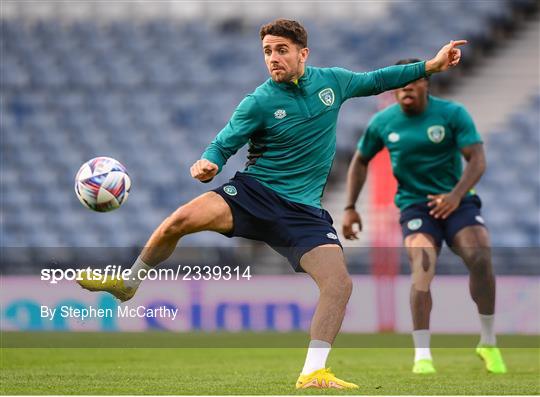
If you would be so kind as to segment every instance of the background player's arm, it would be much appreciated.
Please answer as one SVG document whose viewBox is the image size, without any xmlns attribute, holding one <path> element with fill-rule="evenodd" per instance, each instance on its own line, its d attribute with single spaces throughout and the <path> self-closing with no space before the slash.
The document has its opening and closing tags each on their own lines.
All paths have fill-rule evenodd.
<svg viewBox="0 0 540 397">
<path fill-rule="evenodd" d="M 352 240 L 358 239 L 357 233 L 353 228 L 356 223 L 358 226 L 358 231 L 362 231 L 362 224 L 360 214 L 356 211 L 355 206 L 357 200 L 366 180 L 369 160 L 363 157 L 359 151 L 356 151 L 349 166 L 347 177 L 347 203 L 345 210 L 342 231 L 345 238 Z"/>
<path fill-rule="evenodd" d="M 432 209 L 429 213 L 436 218 L 446 219 L 459 205 L 462 199 L 474 186 L 478 181 L 485 170 L 486 164 L 482 141 L 471 116 L 465 108 L 458 104 L 452 113 L 449 118 L 449 123 L 455 134 L 457 147 L 459 148 L 467 163 L 460 179 L 452 191 L 446 194 L 432 195 L 428 195 L 429 200 L 428 204 Z"/>
<path fill-rule="evenodd" d="M 446 219 L 459 205 L 462 199 L 475 185 L 478 182 L 485 171 L 486 165 L 485 155 L 482 143 L 477 143 L 463 148 L 462 147 L 461 152 L 467 162 L 461 178 L 454 188 L 450 193 L 437 195 L 428 195 L 429 201 L 428 206 L 433 207 L 430 214 L 436 218 Z"/>
<path fill-rule="evenodd" d="M 366 131 L 358 143 L 356 151 L 350 164 L 347 177 L 347 204 L 345 208 L 342 231 L 345 238 L 351 240 L 358 239 L 357 233 L 354 229 L 354 225 L 358 225 L 358 231 L 361 231 L 362 225 L 360 214 L 355 210 L 355 204 L 367 178 L 367 169 L 369 161 L 384 147 L 384 143 L 379 133 L 380 117 L 376 114 L 368 124 Z"/>
<path fill-rule="evenodd" d="M 218 174 L 228 159 L 247 143 L 253 132 L 260 128 L 262 124 L 262 113 L 259 108 L 257 102 L 253 96 L 248 95 L 238 106 L 228 123 L 220 132 L 207 148 L 203 154 L 201 159 L 194 163 L 190 170 L 193 177 L 203 182 L 208 182 L 212 180 L 214 176 Z"/>
</svg>

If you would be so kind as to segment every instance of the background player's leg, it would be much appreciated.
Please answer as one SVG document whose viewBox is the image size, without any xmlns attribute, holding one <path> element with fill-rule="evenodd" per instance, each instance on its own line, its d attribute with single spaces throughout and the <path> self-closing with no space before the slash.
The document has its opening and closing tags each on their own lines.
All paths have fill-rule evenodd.
<svg viewBox="0 0 540 397">
<path fill-rule="evenodd" d="M 168 258 L 174 250 L 180 238 L 185 235 L 201 231 L 214 231 L 222 233 L 232 230 L 233 224 L 233 219 L 231 209 L 222 197 L 214 192 L 207 192 L 198 197 L 186 204 L 180 207 L 162 222 L 160 226 L 156 229 L 146 244 L 140 256 L 143 262 L 151 267 L 155 266 Z"/>
<path fill-rule="evenodd" d="M 481 327 L 481 337 L 476 352 L 485 362 L 486 368 L 489 372 L 502 374 L 508 372 L 500 351 L 496 346 L 496 337 L 494 329 L 495 293 L 495 278 L 492 266 L 489 236 L 487 229 L 483 226 L 475 225 L 465 227 L 458 232 L 453 239 L 452 249 L 463 259 L 470 272 L 470 293 L 478 308 Z"/>
<path fill-rule="evenodd" d="M 462 258 L 470 273 L 469 285 L 471 295 L 477 306 L 480 314 L 490 315 L 494 313 L 495 303 L 495 279 L 492 266 L 490 244 L 488 231 L 484 226 L 467 226 L 462 229 L 454 236 L 452 250 Z"/>
<path fill-rule="evenodd" d="M 482 226 L 475 225 L 463 228 L 454 236 L 452 250 L 462 258 L 470 273 L 469 282 L 470 293 L 478 308 L 482 325 L 482 338 L 481 343 L 492 345 L 496 344 L 493 328 L 493 316 L 495 309 L 496 282 L 492 266 L 489 235 L 487 229 Z"/>
<path fill-rule="evenodd" d="M 333 342 L 342 324 L 346 306 L 352 291 L 352 281 L 347 271 L 342 248 L 336 245 L 323 245 L 313 249 L 302 256 L 300 263 L 302 267 L 316 282 L 320 291 L 320 297 L 311 323 L 310 334 L 311 340 L 302 374 L 307 374 L 325 367 L 327 357 Z"/>
<path fill-rule="evenodd" d="M 438 251 L 435 241 L 430 235 L 422 233 L 418 233 L 407 236 L 405 240 L 405 245 L 409 260 L 411 271 L 411 280 L 410 303 L 414 330 L 429 329 L 430 315 L 432 304 L 430 285 L 435 273 L 435 268 Z"/>
<path fill-rule="evenodd" d="M 410 305 L 413 323 L 413 339 L 415 347 L 415 362 L 420 362 L 420 360 L 431 360 L 430 343 L 430 333 L 429 329 L 430 321 L 430 315 L 432 307 L 432 299 L 430 289 L 430 285 L 435 273 L 435 268 L 438 252 L 438 248 L 433 237 L 431 235 L 423 233 L 416 233 L 406 237 L 404 242 L 408 255 L 411 271 Z M 415 366 L 414 372 L 424 372 L 419 367 L 417 371 Z M 432 372 L 430 368 L 427 372 Z"/>
</svg>

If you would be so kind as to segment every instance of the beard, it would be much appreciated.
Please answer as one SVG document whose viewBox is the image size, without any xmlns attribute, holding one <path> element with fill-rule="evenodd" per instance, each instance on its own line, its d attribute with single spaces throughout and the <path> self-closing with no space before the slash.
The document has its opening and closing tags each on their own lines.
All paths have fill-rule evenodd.
<svg viewBox="0 0 540 397">
<path fill-rule="evenodd" d="M 281 69 L 277 75 L 274 71 L 271 75 L 271 78 L 276 82 L 289 82 L 293 80 L 294 76 L 294 74 L 292 73 L 288 73 L 282 70 Z"/>
<path fill-rule="evenodd" d="M 282 69 L 278 70 L 279 74 L 275 74 L 275 72 L 270 72 L 271 77 L 274 82 L 282 83 L 283 82 L 290 82 L 300 77 L 301 69 L 301 64 L 298 60 L 298 63 L 295 68 L 294 71 L 286 71 Z"/>
</svg>

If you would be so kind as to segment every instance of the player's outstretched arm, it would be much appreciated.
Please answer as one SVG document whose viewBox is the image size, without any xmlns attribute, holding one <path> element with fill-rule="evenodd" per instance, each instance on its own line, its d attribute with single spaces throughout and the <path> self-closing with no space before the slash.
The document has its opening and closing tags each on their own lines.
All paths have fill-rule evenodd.
<svg viewBox="0 0 540 397">
<path fill-rule="evenodd" d="M 344 99 L 355 97 L 374 95 L 390 90 L 403 87 L 414 81 L 432 74 L 445 71 L 452 67 L 456 66 L 461 60 L 461 51 L 458 47 L 467 43 L 467 40 L 457 40 L 449 43 L 441 48 L 435 57 L 429 60 L 405 65 L 393 65 L 370 72 L 358 73 L 351 72 L 344 69 L 336 68 L 332 69 L 344 88 Z"/>
<path fill-rule="evenodd" d="M 455 66 L 460 62 L 461 56 L 461 50 L 457 47 L 467 44 L 467 40 L 451 40 L 450 42 L 441 48 L 435 57 L 428 61 L 426 61 L 425 68 L 426 73 L 431 74 L 445 71 Z"/>
<path fill-rule="evenodd" d="M 214 178 L 217 173 L 219 169 L 218 165 L 215 164 L 205 159 L 200 159 L 193 164 L 190 169 L 191 176 L 196 179 L 202 182 L 207 182 Z"/>
</svg>

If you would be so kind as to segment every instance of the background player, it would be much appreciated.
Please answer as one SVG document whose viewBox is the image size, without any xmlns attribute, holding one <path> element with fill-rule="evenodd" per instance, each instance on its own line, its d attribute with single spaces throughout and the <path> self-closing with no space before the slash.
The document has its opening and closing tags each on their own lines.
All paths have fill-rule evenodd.
<svg viewBox="0 0 540 397">
<path fill-rule="evenodd" d="M 476 352 L 485 362 L 487 370 L 494 373 L 505 373 L 506 368 L 497 345 L 494 331 L 495 279 L 491 262 L 489 235 L 480 213 L 481 203 L 473 188 L 485 170 L 485 158 L 482 141 L 470 116 L 464 106 L 429 95 L 429 78 L 421 78 L 394 92 L 398 103 L 379 112 L 373 117 L 360 141 L 349 168 L 347 183 L 347 204 L 344 215 L 343 232 L 346 239 L 357 239 L 353 226 L 358 225 L 361 231 L 361 218 L 354 206 L 366 179 L 368 163 L 382 147 L 387 147 L 391 158 L 393 173 L 399 183 L 395 201 L 401 212 L 400 222 L 411 268 L 412 278 L 410 301 L 414 331 L 415 361 L 413 373 L 434 373 L 435 369 L 432 362 L 429 325 L 432 302 L 430 285 L 435 273 L 435 265 L 443 240 L 463 260 L 470 272 L 470 293 L 478 308 L 481 326 L 481 337 Z M 400 60 L 398 64 L 415 63 L 416 59 Z M 461 155 L 468 162 L 462 173 Z"/>
<path fill-rule="evenodd" d="M 311 340 L 304 368 L 295 387 L 354 388 L 358 386 L 337 378 L 325 368 L 326 359 L 341 324 L 352 288 L 352 283 L 346 268 L 343 253 L 330 216 L 321 206 L 320 201 L 335 154 L 335 128 L 341 103 L 352 97 L 372 95 L 401 86 L 432 73 L 443 71 L 458 64 L 462 53 L 457 47 L 466 41 L 453 41 L 444 46 L 431 61 L 391 67 L 368 73 L 355 73 L 339 68 L 317 68 L 304 66 L 309 54 L 306 31 L 297 21 L 277 20 L 262 27 L 260 33 L 266 65 L 271 77 L 240 103 L 229 122 L 191 169 L 191 176 L 207 183 L 221 170 L 227 159 L 248 142 L 250 147 L 247 166 L 228 183 L 202 195 L 177 209 L 155 230 L 132 268 L 134 276 L 157 265 L 170 257 L 181 236 L 205 230 L 264 241 L 286 257 L 296 270 L 307 272 L 319 286 L 320 298 L 311 323 Z M 141 280 L 82 280 L 81 285 L 90 290 L 106 290 L 125 302 L 133 296 Z"/>
</svg>

